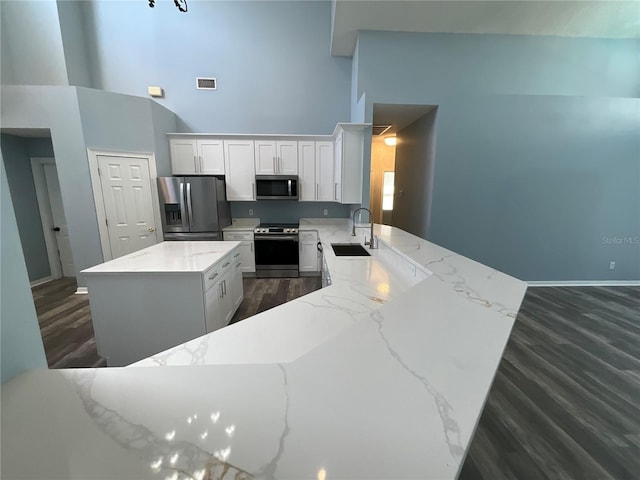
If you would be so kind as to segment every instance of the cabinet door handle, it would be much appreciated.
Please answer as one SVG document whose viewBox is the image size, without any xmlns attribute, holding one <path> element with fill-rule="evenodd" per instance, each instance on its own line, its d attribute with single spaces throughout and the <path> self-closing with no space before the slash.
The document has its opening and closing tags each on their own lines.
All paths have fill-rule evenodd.
<svg viewBox="0 0 640 480">
<path fill-rule="evenodd" d="M 337 200 L 338 200 L 338 193 L 337 195 L 338 189 L 338 184 L 337 181 L 334 185 L 334 199 Z"/>
<path fill-rule="evenodd" d="M 223 298 L 223 291 L 222 282 L 220 282 L 218 287 L 219 291 L 219 298 Z"/>
<path fill-rule="evenodd" d="M 256 196 L 255 183 L 252 183 L 252 199 L 255 200 Z"/>
<path fill-rule="evenodd" d="M 234 256 L 234 258 L 236 258 L 240 256 L 240 253 L 236 253 Z"/>
<path fill-rule="evenodd" d="M 276 158 L 274 155 L 273 160 L 273 169 L 274 173 L 279 173 L 277 172 L 276 163 Z"/>
<path fill-rule="evenodd" d="M 227 263 L 223 264 L 223 268 L 227 268 L 225 267 L 229 266 L 230 262 L 225 262 Z"/>
<path fill-rule="evenodd" d="M 254 250 L 254 242 L 251 242 L 251 252 L 255 251 Z"/>
<path fill-rule="evenodd" d="M 194 169 L 197 173 L 198 171 L 198 160 L 196 155 L 194 155 Z"/>
<path fill-rule="evenodd" d="M 218 275 L 217 271 L 216 273 L 215 273 L 211 276 L 207 277 L 210 279 L 208 280 L 212 280 L 215 279 Z"/>
<path fill-rule="evenodd" d="M 228 294 L 227 293 L 226 284 L 226 280 L 223 280 L 222 283 L 223 285 L 224 295 Z"/>
<path fill-rule="evenodd" d="M 238 262 L 235 267 L 238 268 L 241 266 L 241 262 Z"/>
</svg>

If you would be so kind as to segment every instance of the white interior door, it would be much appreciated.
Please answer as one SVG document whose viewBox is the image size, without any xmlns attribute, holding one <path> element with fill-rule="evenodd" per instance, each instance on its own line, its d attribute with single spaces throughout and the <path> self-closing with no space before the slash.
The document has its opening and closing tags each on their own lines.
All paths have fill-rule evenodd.
<svg viewBox="0 0 640 480">
<path fill-rule="evenodd" d="M 72 255 L 68 229 L 62 202 L 61 192 L 56 167 L 54 163 L 42 163 L 52 219 L 52 225 L 49 227 L 53 230 L 57 246 L 57 249 L 62 270 L 63 277 L 71 277 L 75 276 L 75 269 Z"/>
<path fill-rule="evenodd" d="M 99 155 L 97 157 L 109 240 L 113 259 L 152 245 L 157 243 L 156 228 L 153 212 L 153 199 L 150 180 L 149 162 L 147 158 L 119 156 Z"/>
</svg>

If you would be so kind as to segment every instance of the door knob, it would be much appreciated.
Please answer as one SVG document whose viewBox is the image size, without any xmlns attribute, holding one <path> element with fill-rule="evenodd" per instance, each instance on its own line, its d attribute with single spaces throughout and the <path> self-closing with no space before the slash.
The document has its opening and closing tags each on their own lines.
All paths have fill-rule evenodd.
<svg viewBox="0 0 640 480">
<path fill-rule="evenodd" d="M 60 227 L 54 227 L 52 230 L 55 232 L 57 232 L 61 231 Z"/>
<path fill-rule="evenodd" d="M 155 228 L 153 227 L 149 227 L 148 230 L 150 232 L 154 232 L 155 230 Z"/>
</svg>

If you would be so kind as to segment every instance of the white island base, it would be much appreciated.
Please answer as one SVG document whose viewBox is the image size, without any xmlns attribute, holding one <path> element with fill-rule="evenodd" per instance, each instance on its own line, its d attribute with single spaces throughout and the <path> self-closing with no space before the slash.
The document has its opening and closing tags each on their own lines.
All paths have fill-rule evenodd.
<svg viewBox="0 0 640 480">
<path fill-rule="evenodd" d="M 98 353 L 107 360 L 107 366 L 124 366 L 226 326 L 242 301 L 243 292 L 239 242 L 165 242 L 83 271 L 87 284 Z"/>
</svg>

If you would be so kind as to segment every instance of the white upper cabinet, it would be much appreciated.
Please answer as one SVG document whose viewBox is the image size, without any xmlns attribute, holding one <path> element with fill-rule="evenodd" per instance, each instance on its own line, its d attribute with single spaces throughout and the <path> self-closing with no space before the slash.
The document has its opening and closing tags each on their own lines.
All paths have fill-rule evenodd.
<svg viewBox="0 0 640 480">
<path fill-rule="evenodd" d="M 197 153 L 197 139 L 170 139 L 170 146 L 172 173 L 175 175 L 191 175 L 197 173 L 196 169 Z"/>
<path fill-rule="evenodd" d="M 343 132 L 341 131 L 336 138 L 334 148 L 335 146 L 334 157 L 334 171 L 333 200 L 337 202 L 342 202 L 342 181 L 343 145 Z"/>
<path fill-rule="evenodd" d="M 254 141 L 250 140 L 224 140 L 225 172 L 227 196 L 227 200 L 232 201 L 254 201 L 256 196 L 255 189 L 255 164 Z"/>
<path fill-rule="evenodd" d="M 317 188 L 316 183 L 315 141 L 298 141 L 298 175 L 299 201 L 316 201 Z"/>
<path fill-rule="evenodd" d="M 255 140 L 255 166 L 257 175 L 298 175 L 298 141 Z"/>
<path fill-rule="evenodd" d="M 172 172 L 175 175 L 224 175 L 224 153 L 222 140 L 214 139 L 175 138 L 170 140 L 170 145 Z"/>
<path fill-rule="evenodd" d="M 221 139 L 207 139 L 205 140 L 198 140 L 197 145 L 199 157 L 200 171 L 199 173 L 209 175 L 225 175 L 224 151 L 223 140 Z"/>
<path fill-rule="evenodd" d="M 336 138 L 335 146 L 334 197 L 334 201 L 346 204 L 354 204 L 361 203 L 362 199 L 363 166 L 364 144 L 364 130 L 361 125 L 341 124 L 339 127 L 340 131 Z"/>
<path fill-rule="evenodd" d="M 359 204 L 362 200 L 364 133 L 369 125 L 339 123 L 333 136 L 270 135 L 266 136 L 242 134 L 235 135 L 213 134 L 169 134 L 172 175 L 225 175 L 228 199 L 232 201 L 256 201 L 255 175 L 272 175 L 299 176 L 299 201 L 339 202 L 345 204 Z"/>
<path fill-rule="evenodd" d="M 277 174 L 282 175 L 298 175 L 298 141 L 276 141 L 277 157 Z"/>
<path fill-rule="evenodd" d="M 317 191 L 316 196 L 316 200 L 321 201 L 336 201 L 334 195 L 334 142 L 330 141 L 317 141 L 315 145 L 316 175 L 316 185 Z"/>
<path fill-rule="evenodd" d="M 257 140 L 255 143 L 255 171 L 257 175 L 272 175 L 276 174 L 276 142 L 269 140 Z"/>
</svg>

